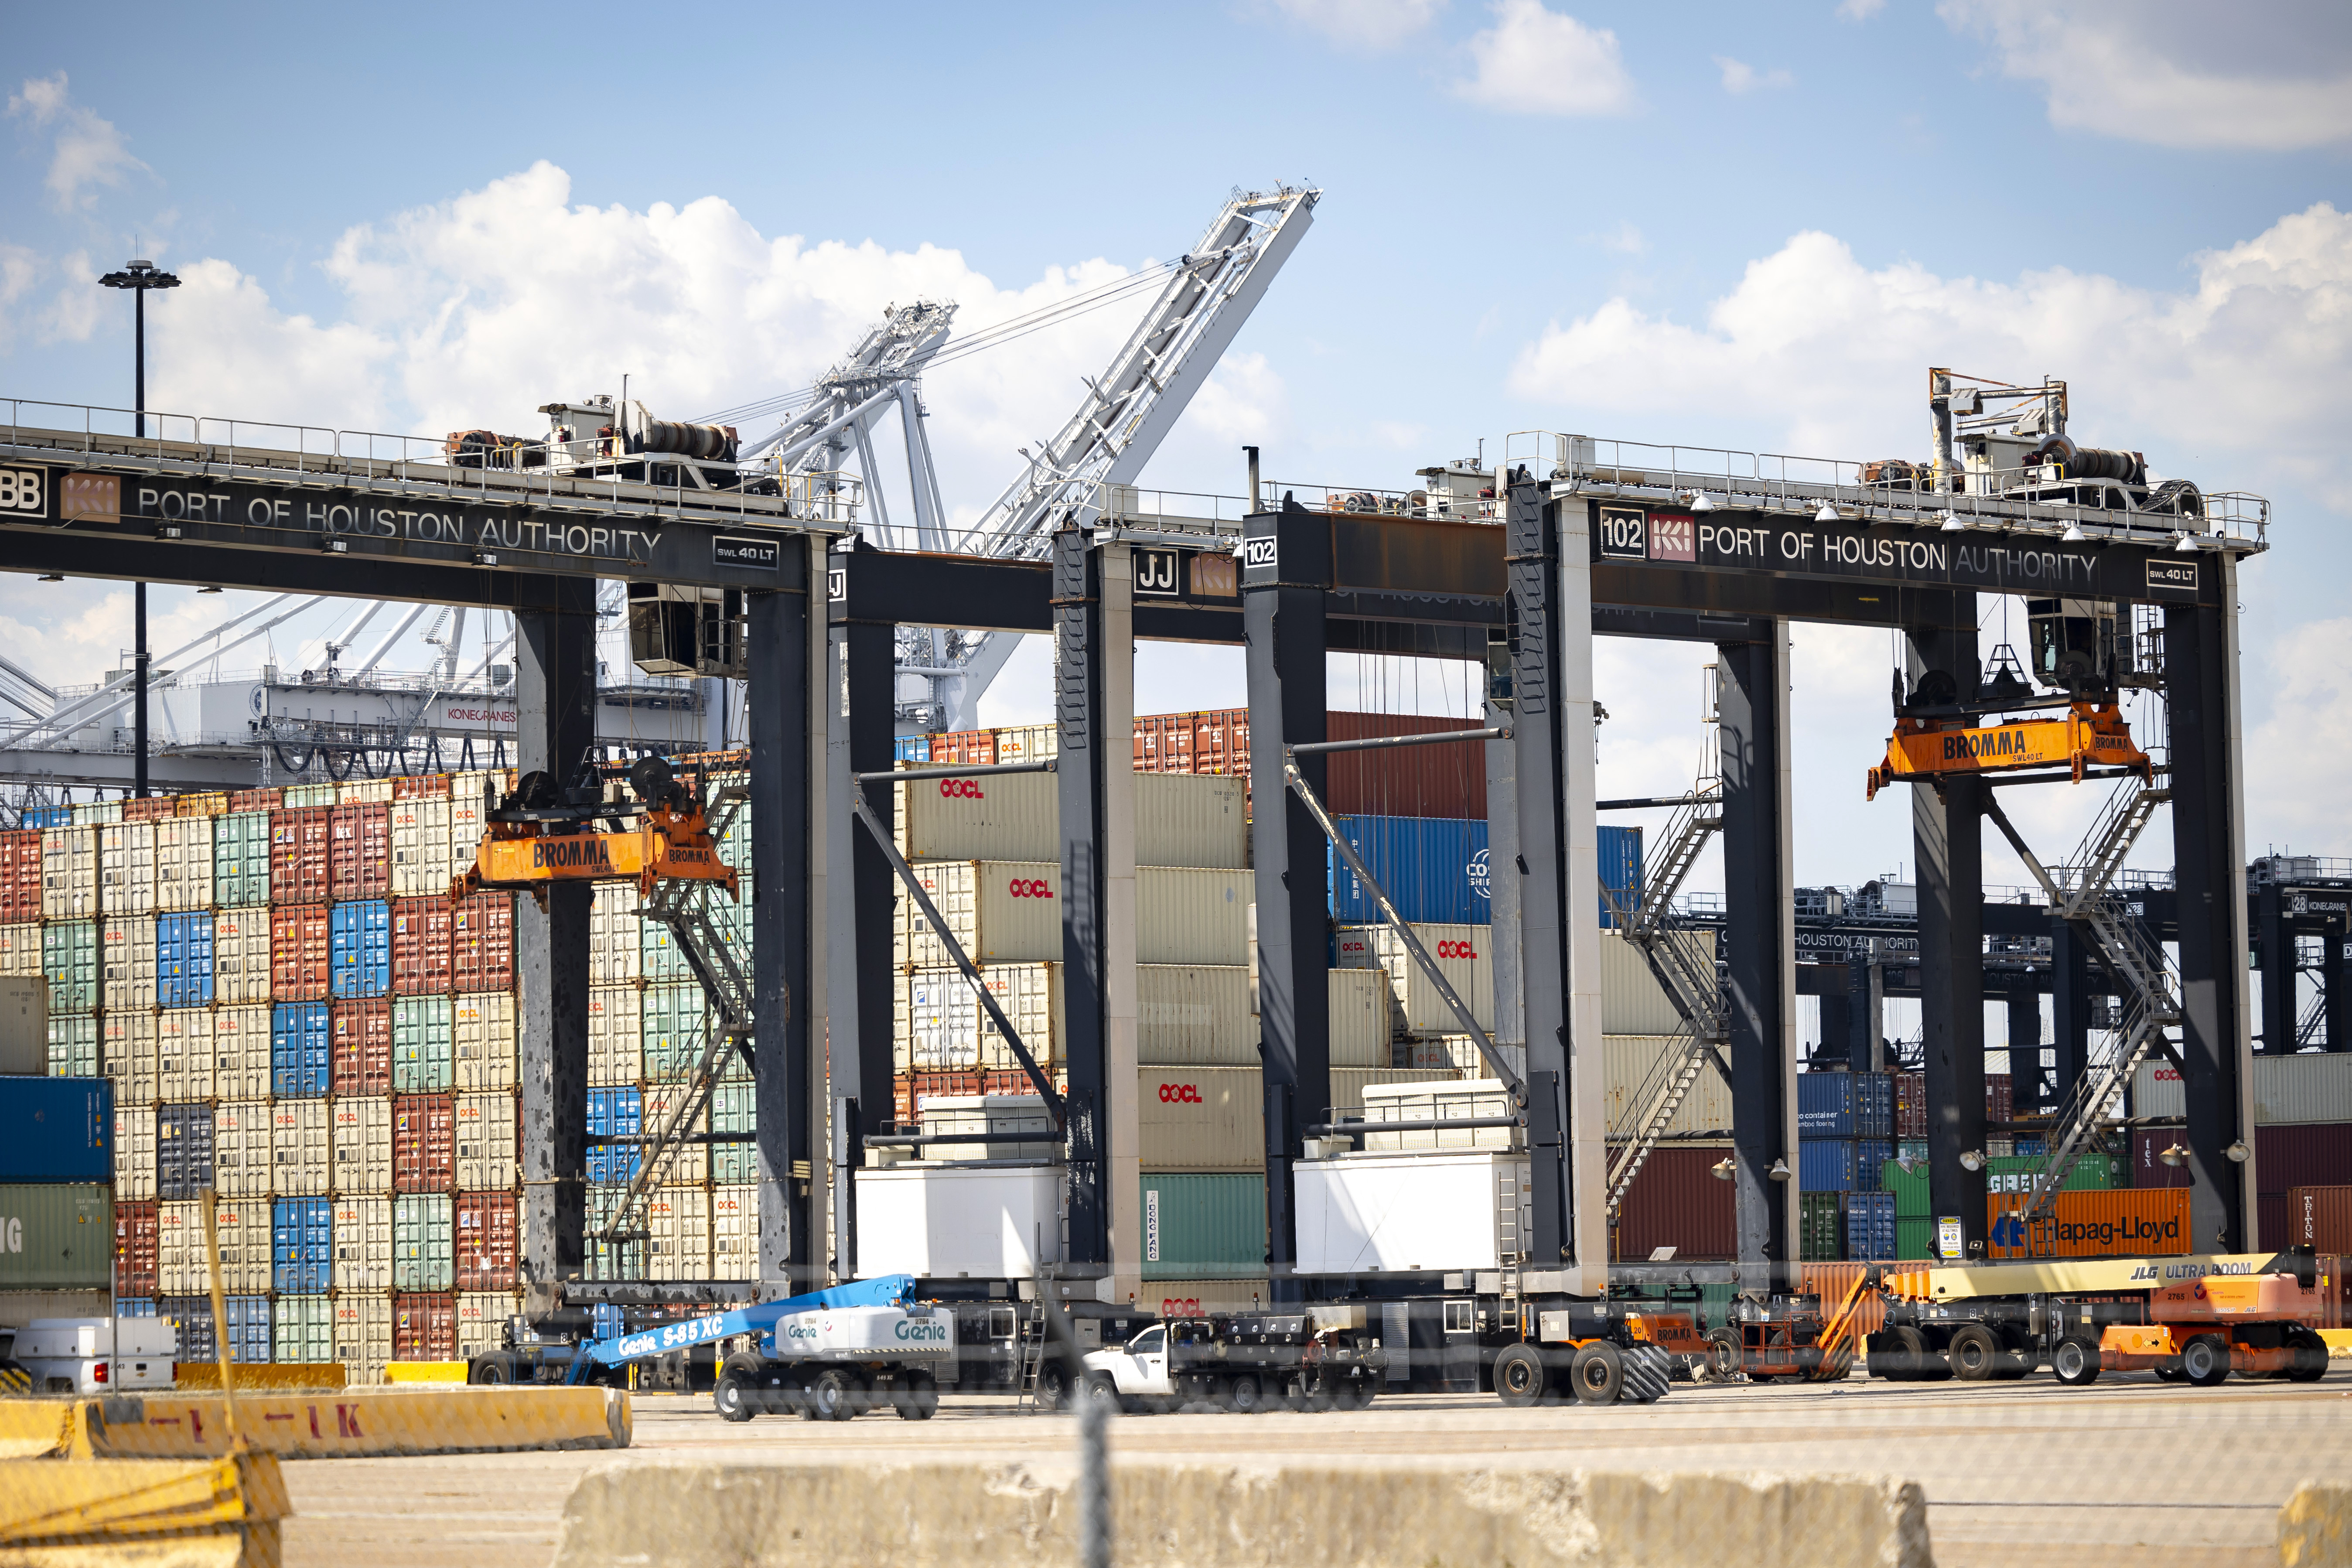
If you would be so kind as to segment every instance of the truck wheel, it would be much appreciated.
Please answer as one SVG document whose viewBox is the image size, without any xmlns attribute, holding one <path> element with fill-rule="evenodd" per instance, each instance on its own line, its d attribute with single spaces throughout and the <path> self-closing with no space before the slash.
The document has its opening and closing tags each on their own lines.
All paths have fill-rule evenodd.
<svg viewBox="0 0 2352 1568">
<path fill-rule="evenodd" d="M 2102 1369 L 2102 1356 L 2099 1343 L 2079 1335 L 2069 1335 L 2061 1339 L 2051 1354 L 2052 1372 L 2062 1385 L 2069 1387 L 2085 1386 L 2096 1381 Z"/>
<path fill-rule="evenodd" d="M 1056 1412 L 1068 1405 L 1069 1374 L 1058 1357 L 1045 1360 L 1038 1370 L 1035 1385 L 1036 1404 L 1045 1412 Z"/>
<path fill-rule="evenodd" d="M 1625 1371 L 1624 1398 L 1639 1404 L 1652 1404 L 1666 1396 L 1671 1387 L 1671 1363 L 1665 1352 L 1654 1345 L 1643 1343 L 1622 1353 Z"/>
<path fill-rule="evenodd" d="M 1539 1353 L 1533 1348 L 1522 1343 L 1507 1346 L 1497 1356 L 1493 1366 L 1493 1382 L 1496 1394 L 1506 1407 L 1527 1408 L 1540 1403 L 1546 1391 L 1549 1374 Z"/>
<path fill-rule="evenodd" d="M 1993 1377 L 2002 1353 L 1999 1342 L 1988 1329 L 1978 1323 L 1965 1323 L 1955 1331 L 1949 1342 L 1948 1357 L 1954 1374 L 1962 1381 L 1981 1382 Z"/>
<path fill-rule="evenodd" d="M 903 1420 L 919 1421 L 931 1419 L 940 1405 L 936 1379 L 928 1372 L 918 1370 L 904 1373 L 894 1388 L 893 1404 L 898 1416 Z"/>
<path fill-rule="evenodd" d="M 1338 1411 L 1359 1412 L 1369 1408 L 1374 1401 L 1376 1390 L 1371 1381 L 1366 1378 L 1350 1378 L 1338 1384 L 1333 1391 L 1332 1405 Z"/>
<path fill-rule="evenodd" d="M 2230 1353 L 2227 1342 L 2218 1335 L 2203 1334 L 2190 1339 L 2182 1348 L 2179 1362 L 2182 1375 L 2191 1386 L 2207 1387 L 2219 1385 L 2228 1378 L 2231 1371 Z"/>
<path fill-rule="evenodd" d="M 486 1357 L 477 1363 L 471 1370 L 469 1380 L 473 1384 L 488 1386 L 504 1385 L 511 1381 L 509 1370 L 502 1360 Z"/>
<path fill-rule="evenodd" d="M 2315 1331 L 2305 1326 L 2297 1325 L 2287 1330 L 2284 1342 L 2293 1353 L 2293 1361 L 2284 1376 L 2293 1383 L 2317 1382 L 2326 1374 L 2329 1351 L 2326 1341 Z"/>
<path fill-rule="evenodd" d="M 1112 1376 L 1108 1373 L 1097 1373 L 1089 1376 L 1083 1389 L 1082 1397 L 1105 1408 L 1108 1415 L 1123 1414 L 1127 1406 Z"/>
<path fill-rule="evenodd" d="M 2151 1370 L 2159 1382 L 2177 1383 L 2184 1381 L 2184 1374 L 2179 1366 L 2178 1357 L 2174 1357 L 2170 1365 L 2160 1365 Z"/>
<path fill-rule="evenodd" d="M 1599 1405 L 1614 1404 L 1625 1384 L 1622 1355 L 1615 1345 L 1604 1341 L 1594 1341 L 1579 1348 L 1570 1361 L 1570 1381 L 1579 1403 Z"/>
<path fill-rule="evenodd" d="M 809 1385 L 807 1403 L 813 1418 L 835 1421 L 846 1421 L 856 1415 L 860 1391 L 849 1373 L 838 1368 L 829 1368 L 818 1373 Z"/>
<path fill-rule="evenodd" d="M 1729 1382 L 1740 1376 L 1744 1370 L 1744 1353 L 1740 1336 L 1737 1329 L 1727 1327 L 1711 1331 L 1706 1337 L 1710 1371 L 1716 1381 Z"/>
<path fill-rule="evenodd" d="M 1898 1325 L 1869 1336 L 1866 1342 L 1866 1373 L 1874 1380 L 1908 1382 L 1917 1380 L 1925 1349 L 1924 1336 L 1906 1325 Z"/>
<path fill-rule="evenodd" d="M 1262 1414 L 1267 1409 L 1267 1402 L 1262 1381 L 1256 1373 L 1242 1373 L 1234 1375 L 1228 1384 L 1226 1400 L 1227 1407 L 1235 1413 L 1245 1415 Z"/>
<path fill-rule="evenodd" d="M 736 1369 L 729 1368 L 722 1372 L 714 1386 L 714 1405 L 722 1418 L 730 1423 L 748 1422 L 756 1413 L 757 1395 Z"/>
</svg>

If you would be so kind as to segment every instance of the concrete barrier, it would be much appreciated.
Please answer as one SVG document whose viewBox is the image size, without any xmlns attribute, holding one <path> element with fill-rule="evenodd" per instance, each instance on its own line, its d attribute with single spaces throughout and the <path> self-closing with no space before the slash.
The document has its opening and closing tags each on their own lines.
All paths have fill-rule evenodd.
<svg viewBox="0 0 2352 1568">
<path fill-rule="evenodd" d="M 192 1462 L 145 1460 L 26 1460 L 0 1462 L 0 1560 L 23 1568 L 96 1568 L 102 1564 L 138 1563 L 142 1568 L 278 1568 L 281 1521 L 290 1512 L 276 1458 L 249 1454 L 239 1458 Z"/>
<path fill-rule="evenodd" d="M 1749 1474 L 1620 1474 L 1526 1469 L 1116 1464 L 1112 1474 L 1114 1558 L 1124 1568 L 1932 1568 L 1925 1500 L 1916 1484 L 1869 1477 Z M 582 1479 L 566 1504 L 556 1568 L 622 1568 L 656 1561 L 667 1568 L 820 1568 L 848 1562 L 887 1562 L 897 1568 L 1021 1568 L 1077 1560 L 1075 1472 L 1019 1466 L 879 1464 L 612 1466 Z"/>
<path fill-rule="evenodd" d="M 68 1398 L 26 1397 L 0 1399 L 0 1459 L 31 1458 L 64 1453 L 69 1448 L 74 1422 L 83 1402 Z"/>
<path fill-rule="evenodd" d="M 341 1362 L 320 1363 L 233 1363 L 236 1388 L 241 1391 L 335 1390 L 347 1386 L 347 1370 Z M 175 1392 L 217 1391 L 221 1385 L 220 1367 L 217 1362 L 176 1363 L 174 1380 Z"/>
<path fill-rule="evenodd" d="M 2280 1512 L 2278 1526 L 2279 1560 L 2283 1568 L 2352 1568 L 2352 1485 L 2305 1481 Z"/>
<path fill-rule="evenodd" d="M 598 1387 L 348 1391 L 325 1396 L 241 1392 L 237 1400 L 239 1423 L 253 1449 L 290 1458 L 371 1457 L 543 1449 L 626 1448 L 631 1439 L 630 1403 L 626 1392 L 599 1388 Z M 192 1458 L 226 1454 L 228 1445 L 221 1395 L 173 1394 L 72 1402 L 82 1413 L 68 1419 L 72 1452 L 89 1457 Z"/>
</svg>

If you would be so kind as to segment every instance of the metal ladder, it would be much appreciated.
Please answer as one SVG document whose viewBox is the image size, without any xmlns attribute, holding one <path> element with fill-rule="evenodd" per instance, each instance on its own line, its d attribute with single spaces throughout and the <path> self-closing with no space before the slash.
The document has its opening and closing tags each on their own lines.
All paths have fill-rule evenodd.
<svg viewBox="0 0 2352 1568">
<path fill-rule="evenodd" d="M 1612 1156 L 1607 1179 L 1607 1208 L 1613 1222 L 1638 1173 L 1703 1071 L 1724 1067 L 1719 1052 L 1728 1036 L 1712 963 L 1702 972 L 1673 921 L 1671 906 L 1709 837 L 1722 826 L 1720 781 L 1702 777 L 1670 824 L 1655 873 L 1646 880 L 1637 910 L 1624 910 L 1604 879 L 1601 891 L 1620 929 L 1640 949 L 1652 971 L 1681 1017 L 1675 1040 L 1643 1085 L 1644 1103 L 1633 1134 Z"/>
<path fill-rule="evenodd" d="M 680 879 L 662 882 L 635 913 L 671 930 L 682 955 L 719 1019 L 667 1121 L 645 1146 L 638 1172 L 601 1228 L 591 1230 L 591 1238 L 609 1244 L 647 1238 L 642 1210 L 671 1163 L 690 1140 L 688 1130 L 709 1103 L 720 1076 L 720 1063 L 729 1048 L 740 1052 L 748 1069 L 756 1070 L 751 1048 L 752 992 L 710 909 L 712 883 Z M 719 792 L 720 813 L 711 833 L 713 843 L 722 842 L 749 794 L 740 787 Z"/>
</svg>

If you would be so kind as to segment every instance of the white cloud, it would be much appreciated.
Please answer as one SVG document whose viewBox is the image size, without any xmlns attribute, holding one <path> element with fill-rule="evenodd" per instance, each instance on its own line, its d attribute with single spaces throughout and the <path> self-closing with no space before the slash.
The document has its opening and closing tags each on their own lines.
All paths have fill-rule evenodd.
<svg viewBox="0 0 2352 1568">
<path fill-rule="evenodd" d="M 1883 9 L 1887 0 L 1841 0 L 1836 14 L 1843 19 L 1857 22 L 1864 21 Z"/>
<path fill-rule="evenodd" d="M 2057 7 L 2033 0 L 1941 0 L 1937 11 L 1954 29 L 1989 39 L 2005 76 L 2041 84 L 2053 126 L 2170 147 L 2284 151 L 2326 146 L 2352 140 L 2352 35 L 2342 6 L 2324 1 L 2231 8 L 2225 14 L 2199 4 L 2146 4 L 2141 0 L 2076 0 Z"/>
<path fill-rule="evenodd" d="M 2262 842 L 2318 846 L 2339 844 L 2342 835 L 2341 789 L 2347 768 L 2352 768 L 2352 617 L 2310 622 L 2285 632 L 2267 651 L 2271 708 L 2269 716 L 2247 733 L 2249 817 L 2260 853 Z"/>
<path fill-rule="evenodd" d="M 1804 232 L 1757 262 L 1696 327 L 1647 313 L 1620 296 L 1566 325 L 1553 324 L 1522 353 L 1509 377 L 1513 392 L 1554 404 L 1601 435 L 1643 435 L 1636 421 L 1668 416 L 1684 433 L 1697 420 L 1755 429 L 1782 450 L 1848 458 L 1920 454 L 1922 369 L 1932 363 L 2028 375 L 2046 367 L 2070 379 L 2079 437 L 2147 451 L 2156 468 L 2197 478 L 2210 489 L 2275 487 L 2283 468 L 2315 481 L 2333 465 L 2352 405 L 2352 219 L 2324 204 L 2285 217 L 2252 240 L 2196 257 L 2194 285 L 2179 292 L 2131 287 L 2111 278 L 2061 269 L 2023 274 L 2013 282 L 1941 277 L 1913 262 L 1867 269 L 1836 237 Z"/>
<path fill-rule="evenodd" d="M 1599 243 L 1607 248 L 1630 255 L 1640 255 L 1648 248 L 1648 242 L 1640 228 L 1630 220 L 1621 220 L 1617 227 L 1599 237 Z"/>
<path fill-rule="evenodd" d="M 1793 75 L 1784 68 L 1759 71 L 1756 68 L 1730 57 L 1718 55 L 1711 58 L 1719 68 L 1723 89 L 1734 95 L 1742 95 L 1759 89 L 1778 89 L 1793 85 Z"/>
<path fill-rule="evenodd" d="M 26 79 L 20 92 L 10 97 L 5 112 L 12 118 L 21 118 L 36 131 L 54 131 L 53 153 L 46 183 L 55 203 L 61 210 L 89 206 L 96 197 L 83 193 L 88 185 L 120 186 L 126 173 L 148 167 L 130 153 L 125 138 L 116 126 L 70 100 L 66 73 L 60 71 L 52 77 Z"/>
<path fill-rule="evenodd" d="M 1273 0 L 1276 8 L 1290 19 L 1347 47 L 1369 50 L 1391 49 L 1426 26 L 1443 6 L 1445 0 Z"/>
<path fill-rule="evenodd" d="M 1590 28 L 1572 16 L 1549 10 L 1538 0 L 1496 0 L 1494 26 L 1475 35 L 1466 46 L 1475 71 L 1454 86 L 1459 97 L 1501 111 L 1560 116 L 1601 116 L 1627 112 L 1636 102 L 1635 88 L 1622 63 L 1619 42 L 1612 30 Z"/>
</svg>

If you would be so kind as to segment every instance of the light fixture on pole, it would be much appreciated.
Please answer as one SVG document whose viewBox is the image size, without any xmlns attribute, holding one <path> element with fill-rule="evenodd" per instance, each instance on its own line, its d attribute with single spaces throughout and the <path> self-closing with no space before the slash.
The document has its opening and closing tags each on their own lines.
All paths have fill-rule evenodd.
<svg viewBox="0 0 2352 1568">
<path fill-rule="evenodd" d="M 1734 1178 L 1737 1167 L 1734 1160 L 1731 1156 L 1727 1156 L 1710 1167 L 1711 1173 L 1718 1180 L 1728 1182 Z"/>
<path fill-rule="evenodd" d="M 1769 1179 L 1775 1182 L 1785 1183 L 1792 1179 L 1794 1174 L 1788 1166 L 1784 1158 L 1777 1158 L 1766 1173 Z"/>
<path fill-rule="evenodd" d="M 144 258 L 133 258 L 121 270 L 103 275 L 100 280 L 103 287 L 131 291 L 134 296 L 134 415 L 136 437 L 142 440 L 145 436 L 144 413 L 144 294 L 151 289 L 178 288 L 182 279 Z M 148 687 L 149 654 L 147 643 L 146 584 L 142 580 L 134 584 L 135 647 L 134 652 L 134 780 L 137 797 L 148 796 Z"/>
<path fill-rule="evenodd" d="M 2158 1157 L 2166 1165 L 2176 1168 L 2186 1163 L 2189 1152 L 2176 1142 L 2160 1151 Z"/>
<path fill-rule="evenodd" d="M 1716 504 L 1705 491 L 1695 492 L 1689 509 L 1695 513 L 1710 512 L 1717 509 Z"/>
<path fill-rule="evenodd" d="M 2063 542 L 2077 543 L 2085 542 L 2088 537 L 2080 527 L 2079 521 L 2071 521 L 2061 537 Z"/>
<path fill-rule="evenodd" d="M 1841 516 L 1833 503 L 1825 500 L 1814 515 L 1814 521 L 1821 523 L 1832 523 L 1842 521 Z"/>
<path fill-rule="evenodd" d="M 1981 1152 L 1971 1150 L 1961 1152 L 1959 1159 L 1959 1163 L 1965 1170 L 1972 1173 L 1983 1170 L 1986 1164 L 1986 1158 Z"/>
</svg>

